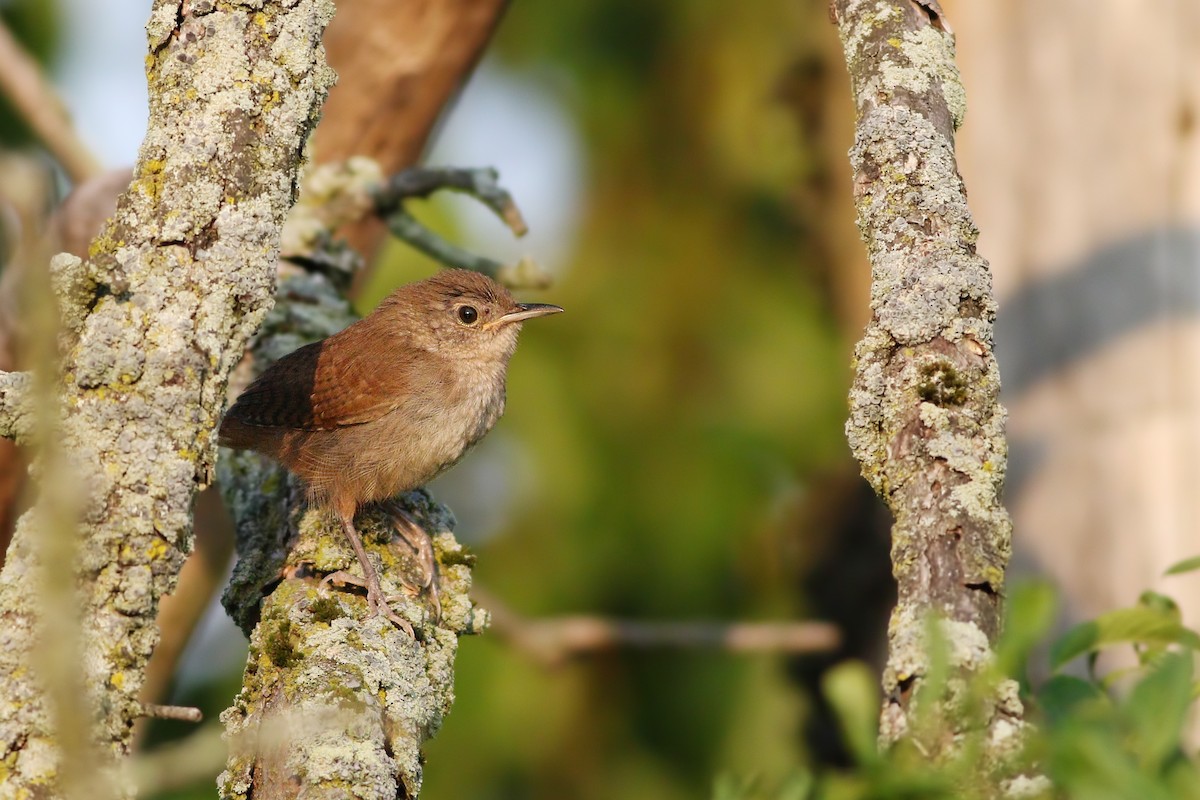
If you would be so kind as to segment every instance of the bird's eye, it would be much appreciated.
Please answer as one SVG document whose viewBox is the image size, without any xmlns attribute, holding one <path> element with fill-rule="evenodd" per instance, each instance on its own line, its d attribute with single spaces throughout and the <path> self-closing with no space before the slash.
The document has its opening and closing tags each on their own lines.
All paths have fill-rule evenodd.
<svg viewBox="0 0 1200 800">
<path fill-rule="evenodd" d="M 458 309 L 458 317 L 463 324 L 468 325 L 474 324 L 478 318 L 478 312 L 476 308 L 465 304 Z"/>
</svg>

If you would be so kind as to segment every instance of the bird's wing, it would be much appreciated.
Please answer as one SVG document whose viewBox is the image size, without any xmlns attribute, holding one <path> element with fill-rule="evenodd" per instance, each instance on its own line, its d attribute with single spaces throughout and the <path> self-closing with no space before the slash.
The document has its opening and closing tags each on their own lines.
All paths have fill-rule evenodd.
<svg viewBox="0 0 1200 800">
<path fill-rule="evenodd" d="M 411 390 L 405 370 L 382 367 L 377 348 L 339 336 L 302 347 L 274 363 L 241 394 L 227 415 L 246 425 L 314 431 L 334 429 L 373 421 L 396 408 Z"/>
</svg>

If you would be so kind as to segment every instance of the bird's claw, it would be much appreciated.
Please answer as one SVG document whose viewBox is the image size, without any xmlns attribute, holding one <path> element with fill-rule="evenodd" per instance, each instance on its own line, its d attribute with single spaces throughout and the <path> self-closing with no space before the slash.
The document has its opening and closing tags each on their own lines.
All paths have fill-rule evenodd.
<svg viewBox="0 0 1200 800">
<path fill-rule="evenodd" d="M 412 626 L 409 622 L 398 615 L 390 608 L 387 600 L 377 586 L 372 591 L 372 587 L 367 587 L 367 599 L 369 611 L 368 618 L 376 616 L 382 616 L 415 639 L 416 635 Z"/>
<path fill-rule="evenodd" d="M 428 591 L 433 607 L 433 617 L 435 622 L 441 620 L 441 609 L 437 578 L 436 561 L 432 541 L 429 535 L 404 509 L 394 502 L 383 503 L 384 510 L 392 517 L 397 532 L 412 549 L 421 568 L 422 574 L 420 582 L 414 585 L 404 580 L 405 589 L 411 590 L 415 596 L 424 591 Z"/>
<path fill-rule="evenodd" d="M 393 611 L 389 604 L 389 600 L 382 592 L 381 587 L 368 580 L 345 571 L 338 571 L 325 576 L 320 583 L 321 588 L 334 584 L 345 586 L 350 585 L 365 589 L 367 593 L 367 601 L 369 612 L 367 618 L 382 616 L 416 639 L 415 632 L 411 624 Z"/>
</svg>

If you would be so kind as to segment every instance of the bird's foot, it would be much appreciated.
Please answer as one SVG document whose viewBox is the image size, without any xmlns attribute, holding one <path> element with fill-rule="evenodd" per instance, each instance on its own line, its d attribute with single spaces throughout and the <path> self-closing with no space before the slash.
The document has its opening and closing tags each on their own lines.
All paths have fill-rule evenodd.
<svg viewBox="0 0 1200 800">
<path fill-rule="evenodd" d="M 373 581 L 368 578 L 362 578 L 346 571 L 338 571 L 325 576 L 322 580 L 320 585 L 324 587 L 331 584 L 356 586 L 365 589 L 367 593 L 368 619 L 375 616 L 383 616 L 415 639 L 415 632 L 411 624 L 392 610 L 377 581 Z"/>
<path fill-rule="evenodd" d="M 432 601 L 434 621 L 440 620 L 441 612 L 435 556 L 432 540 L 428 533 L 395 501 L 386 501 L 380 506 L 392 519 L 396 530 L 404 540 L 413 550 L 422 572 L 420 583 L 415 585 L 402 580 L 406 588 L 410 589 L 416 596 L 427 590 Z"/>
</svg>

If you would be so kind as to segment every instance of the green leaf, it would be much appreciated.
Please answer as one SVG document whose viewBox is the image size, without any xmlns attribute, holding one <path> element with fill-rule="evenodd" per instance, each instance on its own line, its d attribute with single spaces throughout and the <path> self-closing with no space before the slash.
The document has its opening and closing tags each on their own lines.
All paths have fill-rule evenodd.
<svg viewBox="0 0 1200 800">
<path fill-rule="evenodd" d="M 822 679 L 823 692 L 836 714 L 848 746 L 860 763 L 869 764 L 879 760 L 877 745 L 877 725 L 880 703 L 878 686 L 874 675 L 866 665 L 860 662 L 848 661 L 837 665 L 825 673 Z"/>
<path fill-rule="evenodd" d="M 1020 584 L 1011 588 L 1006 606 L 1007 611 L 1003 634 L 997 645 L 997 663 L 1003 675 L 1016 676 L 1022 670 L 1034 648 L 1043 640 L 1053 623 L 1057 612 L 1057 597 L 1054 588 L 1047 582 L 1038 581 Z"/>
<path fill-rule="evenodd" d="M 1171 615 L 1172 619 L 1182 620 L 1182 613 L 1176 601 L 1169 596 L 1150 590 L 1145 590 L 1139 596 L 1138 605 L 1162 611 Z"/>
<path fill-rule="evenodd" d="M 1097 686 L 1090 682 L 1076 677 L 1064 675 L 1056 675 L 1048 680 L 1040 689 L 1037 696 L 1039 704 L 1050 724 L 1054 725 L 1072 716 L 1082 704 L 1094 702 L 1106 703 L 1109 699 Z"/>
<path fill-rule="evenodd" d="M 1145 677 L 1134 686 L 1122 708 L 1126 715 L 1130 728 L 1130 746 L 1145 768 L 1157 773 L 1167 758 L 1180 752 L 1182 727 L 1189 711 L 1192 685 L 1193 660 L 1191 651 L 1165 653 L 1146 673 Z"/>
<path fill-rule="evenodd" d="M 749 777 L 733 773 L 721 773 L 714 779 L 713 800 L 745 800 L 753 795 L 757 789 L 758 779 L 755 775 Z"/>
<path fill-rule="evenodd" d="M 1200 569 L 1200 556 L 1195 556 L 1175 563 L 1164 572 L 1164 575 L 1174 575 L 1186 573 Z"/>
<path fill-rule="evenodd" d="M 1122 643 L 1138 643 L 1150 646 L 1161 646 L 1169 644 L 1179 644 L 1192 649 L 1200 649 L 1200 635 L 1180 623 L 1172 611 L 1146 606 L 1137 606 L 1107 613 L 1094 620 L 1080 624 L 1069 631 L 1053 646 L 1051 653 L 1051 665 L 1056 670 L 1079 655 L 1093 652 L 1110 645 Z"/>
</svg>

